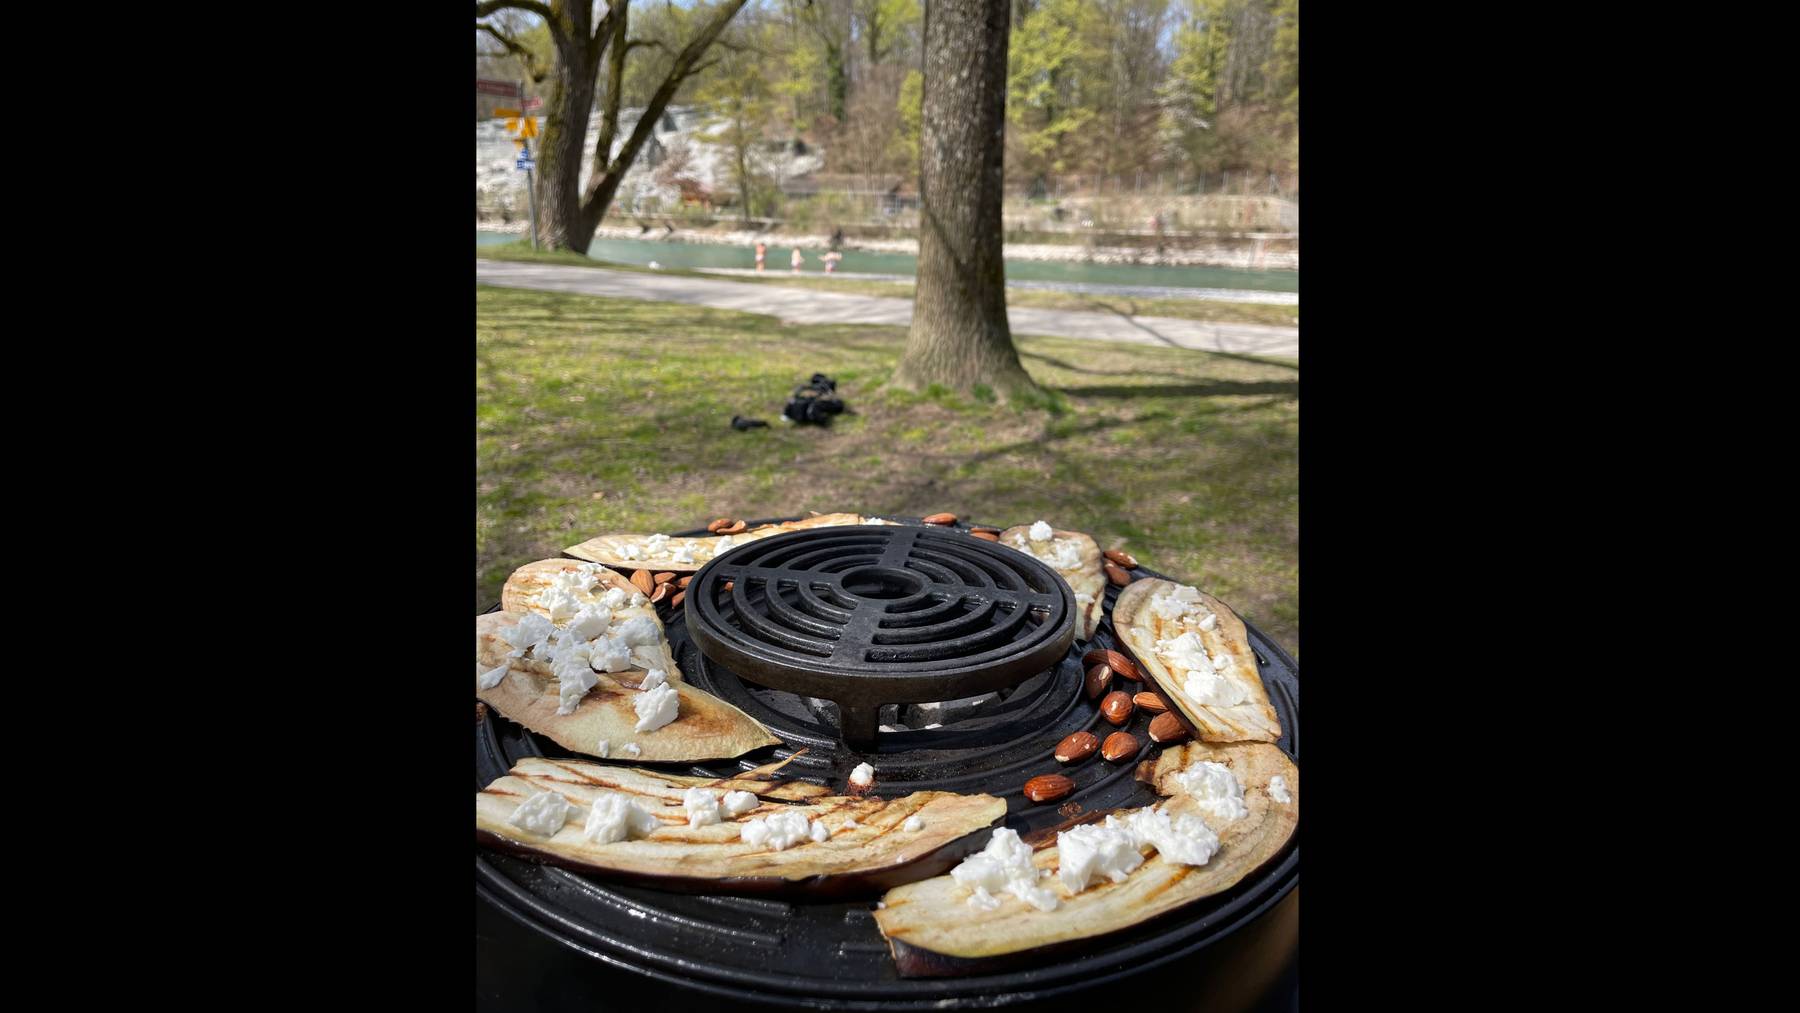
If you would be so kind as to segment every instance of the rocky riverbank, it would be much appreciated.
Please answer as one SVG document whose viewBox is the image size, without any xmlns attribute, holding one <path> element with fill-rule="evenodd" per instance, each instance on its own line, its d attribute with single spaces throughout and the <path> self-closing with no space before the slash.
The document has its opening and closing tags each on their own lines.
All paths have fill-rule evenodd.
<svg viewBox="0 0 1800 1013">
<path fill-rule="evenodd" d="M 1250 234 L 1233 238 L 1229 245 L 1218 243 L 1182 249 L 1144 249 L 1044 243 L 1007 243 L 1003 249 L 1006 260 L 1052 261 L 1161 266 L 1211 266 L 1250 269 L 1298 270 L 1297 242 L 1291 238 Z M 772 259 L 779 260 L 773 250 L 795 248 L 821 250 L 829 247 L 829 238 L 815 234 L 786 234 L 772 231 L 676 229 L 672 234 L 661 227 L 642 230 L 633 226 L 602 226 L 596 230 L 595 238 L 713 244 L 751 248 L 759 241 L 769 244 Z M 847 250 L 918 255 L 917 239 L 910 238 L 877 239 L 846 237 L 840 248 Z M 477 221 L 478 230 L 529 235 L 529 223 Z"/>
</svg>

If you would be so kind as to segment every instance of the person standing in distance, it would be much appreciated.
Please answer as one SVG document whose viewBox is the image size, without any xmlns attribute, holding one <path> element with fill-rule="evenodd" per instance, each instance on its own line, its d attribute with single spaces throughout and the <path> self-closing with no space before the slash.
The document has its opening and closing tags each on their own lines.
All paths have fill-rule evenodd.
<svg viewBox="0 0 1800 1013">
<path fill-rule="evenodd" d="M 792 250 L 791 261 L 792 273 L 800 273 L 805 259 L 801 250 L 797 247 Z"/>
<path fill-rule="evenodd" d="M 767 248 L 766 243 L 759 241 L 755 244 L 755 268 L 757 273 L 763 273 L 765 266 L 765 261 Z"/>
</svg>

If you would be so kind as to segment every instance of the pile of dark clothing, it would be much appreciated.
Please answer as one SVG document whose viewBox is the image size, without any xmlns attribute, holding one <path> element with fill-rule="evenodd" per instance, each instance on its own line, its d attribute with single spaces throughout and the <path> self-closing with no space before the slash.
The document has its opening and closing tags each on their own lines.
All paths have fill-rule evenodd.
<svg viewBox="0 0 1800 1013">
<path fill-rule="evenodd" d="M 784 407 L 782 417 L 790 423 L 829 426 L 833 416 L 843 413 L 847 410 L 843 400 L 837 396 L 835 380 L 816 372 L 809 382 L 797 388 Z M 740 431 L 767 426 L 765 421 L 734 416 L 731 425 Z"/>
</svg>

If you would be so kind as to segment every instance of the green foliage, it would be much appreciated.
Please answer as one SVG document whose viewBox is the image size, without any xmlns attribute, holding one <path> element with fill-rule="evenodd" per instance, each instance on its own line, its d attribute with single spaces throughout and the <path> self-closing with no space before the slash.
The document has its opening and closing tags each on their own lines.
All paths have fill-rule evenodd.
<svg viewBox="0 0 1800 1013">
<path fill-rule="evenodd" d="M 1085 81 L 1098 55 L 1092 41 L 1096 33 L 1095 9 L 1083 0 L 1047 0 L 1027 14 L 1014 29 L 1009 40 L 1008 97 L 1007 113 L 1032 164 L 1030 171 L 1067 171 L 1070 167 L 1064 154 L 1065 142 L 1090 124 L 1099 112 L 1092 104 L 1082 102 Z"/>
<path fill-rule="evenodd" d="M 922 118 L 923 75 L 918 69 L 910 69 L 901 86 L 898 107 L 900 119 L 899 142 L 902 147 L 909 171 L 916 171 L 919 164 L 919 148 Z"/>
</svg>

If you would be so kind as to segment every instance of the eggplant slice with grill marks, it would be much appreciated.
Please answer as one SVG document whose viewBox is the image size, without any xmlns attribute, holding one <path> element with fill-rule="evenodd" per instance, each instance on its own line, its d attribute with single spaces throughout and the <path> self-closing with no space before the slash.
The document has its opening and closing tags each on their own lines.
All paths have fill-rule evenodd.
<svg viewBox="0 0 1800 1013">
<path fill-rule="evenodd" d="M 1005 801 L 991 796 L 924 791 L 889 800 L 831 795 L 818 785 L 753 778 L 754 772 L 728 780 L 673 776 L 653 771 L 564 759 L 526 758 L 476 796 L 477 842 L 543 862 L 664 889 L 702 893 L 835 898 L 873 896 L 885 889 L 937 875 L 986 842 L 982 832 L 1004 816 Z M 589 808 L 607 793 L 620 793 L 647 811 L 660 824 L 644 837 L 602 844 L 589 841 L 583 832 Z M 831 835 L 824 841 L 804 840 L 784 850 L 739 840 L 742 823 L 786 812 L 821 822 Z M 758 794 L 758 807 L 707 826 L 689 827 L 683 794 L 692 787 L 712 788 L 719 796 L 736 789 Z M 524 830 L 507 821 L 519 804 L 542 791 L 554 791 L 575 807 L 562 827 L 548 836 Z M 915 815 L 924 825 L 910 832 L 903 825 Z"/>
<path fill-rule="evenodd" d="M 720 552 L 720 546 L 732 547 L 786 532 L 822 527 L 866 525 L 891 525 L 897 522 L 862 516 L 855 513 L 831 513 L 800 520 L 759 526 L 731 536 L 670 536 L 660 551 L 653 553 L 649 550 L 650 534 L 619 534 L 596 536 L 564 550 L 568 555 L 613 567 L 687 573 L 696 572 Z M 693 559 L 689 562 L 674 562 L 677 551 L 685 548 Z"/>
<path fill-rule="evenodd" d="M 1279 721 L 1257 668 L 1256 655 L 1248 642 L 1245 624 L 1227 605 L 1210 595 L 1196 591 L 1198 602 L 1214 616 L 1210 629 L 1190 619 L 1172 621 L 1156 614 L 1151 605 L 1156 596 L 1174 593 L 1185 586 L 1163 579 L 1137 580 L 1121 592 L 1113 607 L 1112 622 L 1118 637 L 1135 657 L 1143 673 L 1164 698 L 1176 704 L 1176 712 L 1200 742 L 1276 741 L 1282 736 Z M 1204 703 L 1188 694 L 1185 679 L 1157 649 L 1158 642 L 1178 638 L 1191 631 L 1200 640 L 1208 658 L 1226 657 L 1230 660 L 1215 675 L 1238 692 L 1238 702 L 1225 706 Z"/>
<path fill-rule="evenodd" d="M 571 591 L 568 598 L 578 605 L 603 606 L 603 598 L 608 591 L 616 589 L 628 597 L 641 591 L 626 576 L 596 564 L 570 559 L 547 559 L 526 564 L 513 572 L 502 587 L 502 611 L 510 613 L 536 613 L 561 626 L 570 619 L 570 615 L 554 612 L 547 605 L 558 577 L 564 574 L 590 573 L 595 579 L 592 589 Z M 654 623 L 658 634 L 657 643 L 632 649 L 632 667 L 617 674 L 634 687 L 652 667 L 663 670 L 669 682 L 680 682 L 683 678 L 670 650 L 663 625 L 654 604 L 647 603 L 635 606 L 628 604 L 610 611 L 609 628 L 615 628 L 634 618 L 648 618 Z"/>
<path fill-rule="evenodd" d="M 1102 617 L 1104 592 L 1107 584 L 1103 566 L 1103 555 L 1096 542 L 1089 534 L 1075 531 L 1053 530 L 1053 540 L 1039 542 L 1029 539 L 1030 525 L 1020 525 L 1003 530 L 999 543 L 1032 556 L 1062 576 L 1077 596 L 1078 638 L 1084 642 L 1092 638 Z M 1060 542 L 1073 542 L 1079 557 L 1077 565 L 1066 567 L 1057 565 L 1054 546 Z"/>
<path fill-rule="evenodd" d="M 1197 815 L 1218 834 L 1219 848 L 1204 866 L 1176 864 L 1145 848 L 1148 857 L 1120 883 L 1103 881 L 1071 894 L 1053 874 L 1037 882 L 1057 894 L 1057 908 L 1044 912 L 1009 893 L 996 895 L 1000 903 L 991 911 L 970 906 L 971 890 L 945 875 L 888 891 L 875 917 L 903 977 L 938 977 L 989 973 L 1042 961 L 1079 947 L 1083 940 L 1124 930 L 1235 886 L 1282 851 L 1298 825 L 1298 768 L 1280 749 L 1269 743 L 1191 744 L 1168 749 L 1140 767 L 1139 777 L 1172 798 L 1161 807 L 1172 816 Z M 1202 760 L 1224 764 L 1244 787 L 1245 816 L 1228 822 L 1211 813 L 1182 791 L 1174 775 Z M 1059 869 L 1058 851 L 1052 839 L 1031 856 L 1038 870 Z M 1278 802 L 1270 793 L 1271 779 L 1283 777 L 1289 802 Z"/>
</svg>

